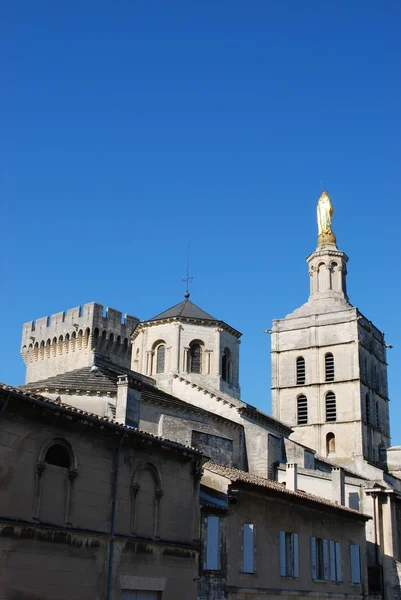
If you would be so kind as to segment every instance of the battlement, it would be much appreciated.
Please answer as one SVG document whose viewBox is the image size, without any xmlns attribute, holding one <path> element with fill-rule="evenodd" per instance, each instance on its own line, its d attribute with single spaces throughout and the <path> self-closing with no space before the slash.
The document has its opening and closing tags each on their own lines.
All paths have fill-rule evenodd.
<svg viewBox="0 0 401 600">
<path fill-rule="evenodd" d="M 21 353 L 27 368 L 26 382 L 38 381 L 44 378 L 92 364 L 94 351 L 109 358 L 118 364 L 129 367 L 131 350 L 130 337 L 140 319 L 110 308 L 105 308 L 100 304 L 93 302 L 42 318 L 24 324 L 22 334 Z"/>
</svg>

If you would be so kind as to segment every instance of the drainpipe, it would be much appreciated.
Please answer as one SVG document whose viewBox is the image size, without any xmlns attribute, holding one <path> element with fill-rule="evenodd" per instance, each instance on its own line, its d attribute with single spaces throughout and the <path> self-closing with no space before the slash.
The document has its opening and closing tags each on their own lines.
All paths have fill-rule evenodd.
<svg viewBox="0 0 401 600">
<path fill-rule="evenodd" d="M 117 497 L 117 490 L 119 467 L 120 451 L 123 441 L 127 433 L 124 433 L 121 438 L 119 443 L 115 451 L 115 463 L 113 485 L 112 501 L 111 524 L 110 532 L 109 551 L 108 571 L 107 586 L 107 592 L 106 596 L 107 600 L 111 600 L 112 587 L 113 569 L 114 540 L 115 532 L 116 501 Z"/>
</svg>

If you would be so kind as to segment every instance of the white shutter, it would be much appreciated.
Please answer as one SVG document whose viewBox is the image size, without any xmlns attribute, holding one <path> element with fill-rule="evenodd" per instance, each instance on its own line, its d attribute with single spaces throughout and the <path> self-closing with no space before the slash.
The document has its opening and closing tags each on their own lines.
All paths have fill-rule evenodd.
<svg viewBox="0 0 401 600">
<path fill-rule="evenodd" d="M 361 583 L 360 557 L 360 553 L 359 546 L 351 543 L 350 548 L 351 572 L 351 583 Z"/>
<path fill-rule="evenodd" d="M 207 531 L 206 554 L 206 570 L 219 570 L 219 517 L 213 516 L 207 516 Z"/>
<path fill-rule="evenodd" d="M 328 543 L 327 539 L 323 539 L 323 578 L 326 582 L 329 578 L 329 564 L 328 547 Z"/>
<path fill-rule="evenodd" d="M 342 576 L 341 555 L 341 547 L 340 543 L 336 542 L 335 545 L 335 551 L 336 571 L 336 581 L 338 582 L 342 582 Z"/>
<path fill-rule="evenodd" d="M 317 570 L 316 551 L 316 539 L 315 537 L 311 537 L 311 575 L 313 580 L 317 580 Z"/>
<path fill-rule="evenodd" d="M 285 531 L 280 531 L 279 537 L 280 543 L 280 575 L 284 577 L 287 575 L 286 570 L 286 536 Z"/>
<path fill-rule="evenodd" d="M 254 573 L 254 524 L 244 524 L 243 527 L 243 573 Z"/>
<path fill-rule="evenodd" d="M 293 572 L 293 576 L 295 577 L 299 577 L 299 562 L 298 539 L 298 535 L 299 534 L 296 533 L 292 534 L 293 542 L 293 566 L 294 564 Z"/>
<path fill-rule="evenodd" d="M 331 540 L 330 540 L 329 544 L 330 556 L 330 577 L 331 581 L 336 581 L 336 559 L 335 546 L 335 542 Z"/>
</svg>

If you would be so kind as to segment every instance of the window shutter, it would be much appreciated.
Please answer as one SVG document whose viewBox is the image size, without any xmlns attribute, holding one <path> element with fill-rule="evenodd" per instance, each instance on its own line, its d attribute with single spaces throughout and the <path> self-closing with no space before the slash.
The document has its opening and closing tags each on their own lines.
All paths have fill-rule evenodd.
<svg viewBox="0 0 401 600">
<path fill-rule="evenodd" d="M 350 548 L 351 570 L 351 583 L 361 583 L 360 560 L 360 555 L 359 546 L 351 543 Z"/>
<path fill-rule="evenodd" d="M 336 553 L 335 542 L 331 540 L 330 540 L 329 544 L 330 556 L 330 575 L 331 581 L 336 581 Z"/>
<path fill-rule="evenodd" d="M 254 573 L 254 524 L 244 524 L 243 527 L 243 573 Z"/>
<path fill-rule="evenodd" d="M 209 516 L 207 519 L 207 533 L 206 556 L 206 570 L 219 570 L 219 517 L 213 516 Z"/>
<path fill-rule="evenodd" d="M 293 566 L 294 564 L 293 575 L 295 577 L 299 577 L 299 562 L 298 541 L 298 535 L 299 534 L 296 533 L 292 534 L 293 538 Z"/>
<path fill-rule="evenodd" d="M 311 537 L 311 575 L 313 580 L 317 580 L 317 570 L 316 551 L 316 539 L 315 537 Z"/>
<path fill-rule="evenodd" d="M 341 547 L 340 543 L 336 542 L 335 545 L 335 550 L 336 570 L 336 581 L 341 582 L 343 581 L 342 576 L 341 555 Z"/>
<path fill-rule="evenodd" d="M 329 560 L 328 545 L 328 541 L 327 539 L 323 539 L 323 577 L 326 582 L 329 578 Z"/>
<path fill-rule="evenodd" d="M 279 537 L 280 543 L 280 575 L 285 577 L 287 573 L 286 572 L 286 552 L 285 535 L 286 537 L 285 531 L 280 531 Z"/>
</svg>

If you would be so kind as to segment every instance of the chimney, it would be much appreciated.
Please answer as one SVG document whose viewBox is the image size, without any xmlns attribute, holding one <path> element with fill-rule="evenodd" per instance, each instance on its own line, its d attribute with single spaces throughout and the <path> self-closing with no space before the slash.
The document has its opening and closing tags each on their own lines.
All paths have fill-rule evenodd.
<svg viewBox="0 0 401 600">
<path fill-rule="evenodd" d="M 286 489 L 290 490 L 295 492 L 298 491 L 297 478 L 297 463 L 287 463 L 286 466 Z"/>
<path fill-rule="evenodd" d="M 332 484 L 332 501 L 342 505 L 346 504 L 345 503 L 345 483 L 344 472 L 341 467 L 333 467 L 331 474 Z"/>
<path fill-rule="evenodd" d="M 117 391 L 116 410 L 115 421 L 134 427 L 139 427 L 140 412 L 141 392 L 142 382 L 134 380 L 126 375 L 122 375 L 118 377 L 117 384 Z"/>
</svg>

